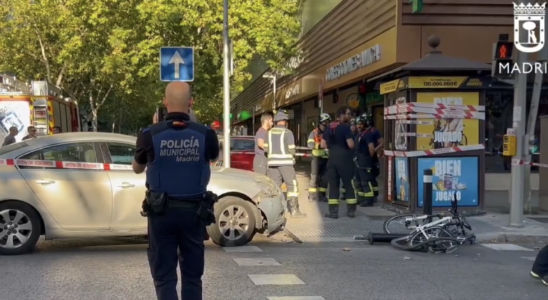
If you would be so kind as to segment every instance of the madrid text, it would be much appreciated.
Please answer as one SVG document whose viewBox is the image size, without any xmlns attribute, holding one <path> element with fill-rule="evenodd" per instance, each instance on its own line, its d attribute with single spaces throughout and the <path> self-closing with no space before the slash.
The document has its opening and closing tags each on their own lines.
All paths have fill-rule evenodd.
<svg viewBox="0 0 548 300">
<path fill-rule="evenodd" d="M 462 131 L 435 130 L 434 135 L 434 142 L 441 143 L 459 143 L 463 140 L 463 135 Z M 463 105 L 463 99 L 460 97 L 443 97 L 437 98 L 437 96 L 434 100 L 434 104 L 438 104 L 459 106 Z M 449 127 L 448 123 L 445 127 Z M 452 120 L 453 122 L 458 120 Z M 449 120 L 446 121 L 449 123 Z"/>
<path fill-rule="evenodd" d="M 438 190 L 435 193 L 434 201 L 450 201 L 455 198 L 457 201 L 461 201 L 461 191 L 457 190 L 456 184 L 458 181 L 458 179 L 461 175 L 461 160 L 436 160 L 434 164 L 434 174 L 433 174 L 436 179 L 434 182 Z"/>
<path fill-rule="evenodd" d="M 499 70 L 499 74 L 531 74 L 529 73 L 538 74 L 548 74 L 548 63 L 544 62 L 535 62 L 533 63 L 525 62 L 521 64 L 515 63 L 505 62 L 507 63 L 499 63 L 498 66 Z"/>
<path fill-rule="evenodd" d="M 199 140 L 193 137 L 189 139 L 177 140 L 162 140 L 160 144 L 160 156 L 176 156 L 176 162 L 190 162 L 199 161 L 200 157 L 200 150 Z"/>
</svg>

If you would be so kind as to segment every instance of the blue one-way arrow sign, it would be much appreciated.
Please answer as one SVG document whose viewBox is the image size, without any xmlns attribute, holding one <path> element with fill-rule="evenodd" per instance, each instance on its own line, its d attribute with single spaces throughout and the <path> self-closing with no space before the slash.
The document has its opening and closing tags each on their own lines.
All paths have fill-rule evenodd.
<svg viewBox="0 0 548 300">
<path fill-rule="evenodd" d="M 180 81 L 183 82 L 192 82 L 194 79 L 194 49 L 191 47 L 162 47 L 160 50 L 160 80 L 164 82 Z"/>
</svg>

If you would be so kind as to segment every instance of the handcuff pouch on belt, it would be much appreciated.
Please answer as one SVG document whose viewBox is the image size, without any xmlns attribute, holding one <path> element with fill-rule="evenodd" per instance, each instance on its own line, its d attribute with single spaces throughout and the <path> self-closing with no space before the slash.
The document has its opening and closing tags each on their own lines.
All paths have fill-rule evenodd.
<svg viewBox="0 0 548 300">
<path fill-rule="evenodd" d="M 162 215 L 166 212 L 168 205 L 168 198 L 166 193 L 158 193 L 147 190 L 145 196 L 145 200 L 143 203 L 143 207 L 145 215 L 152 213 L 156 215 Z"/>
</svg>

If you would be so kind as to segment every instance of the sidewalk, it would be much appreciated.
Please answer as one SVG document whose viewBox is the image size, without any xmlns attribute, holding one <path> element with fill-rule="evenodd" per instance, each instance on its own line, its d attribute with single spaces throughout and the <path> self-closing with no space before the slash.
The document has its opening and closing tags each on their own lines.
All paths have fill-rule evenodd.
<svg viewBox="0 0 548 300">
<path fill-rule="evenodd" d="M 367 236 L 369 232 L 383 232 L 383 222 L 388 217 L 396 214 L 381 208 L 379 203 L 375 207 L 364 208 L 358 207 L 355 219 L 346 218 L 346 208 L 345 203 L 341 201 L 339 212 L 339 219 L 335 220 L 323 217 L 327 210 L 327 203 L 308 201 L 308 183 L 309 179 L 307 162 L 297 163 L 296 170 L 300 193 L 299 200 L 301 211 L 307 214 L 307 218 L 288 219 L 287 229 L 304 242 L 326 242 L 351 241 L 357 235 Z M 523 228 L 509 228 L 509 215 L 504 213 L 504 209 L 499 208 L 492 211 L 488 209 L 488 214 L 477 217 L 469 217 L 468 220 L 479 242 L 529 242 L 548 241 L 548 216 L 537 215 L 529 216 L 525 219 Z M 487 198 L 496 197 L 492 200 L 499 205 L 507 192 L 495 192 L 492 196 L 490 191 Z M 379 202 L 383 200 L 383 193 L 382 188 L 380 192 Z"/>
</svg>

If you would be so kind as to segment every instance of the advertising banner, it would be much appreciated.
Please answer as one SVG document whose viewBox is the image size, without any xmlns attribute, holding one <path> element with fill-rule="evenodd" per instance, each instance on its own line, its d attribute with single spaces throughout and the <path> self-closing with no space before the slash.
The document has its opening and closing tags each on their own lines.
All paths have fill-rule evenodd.
<svg viewBox="0 0 548 300">
<path fill-rule="evenodd" d="M 395 184 L 396 186 L 396 200 L 401 201 L 405 201 L 405 202 L 409 201 L 409 178 L 408 159 L 403 157 L 396 157 L 395 160 L 396 168 L 395 166 L 396 172 Z"/>
<path fill-rule="evenodd" d="M 430 121 L 431 123 L 420 124 L 416 126 L 417 142 L 417 150 L 425 150 L 454 147 L 480 144 L 479 137 L 479 120 L 473 119 L 449 118 L 432 120 L 421 119 L 421 121 Z M 417 103 L 443 104 L 446 105 L 479 105 L 479 93 L 475 92 L 449 92 L 445 93 L 417 93 Z"/>
<path fill-rule="evenodd" d="M 12 127 L 16 127 L 19 133 L 15 136 L 17 143 L 21 141 L 23 137 L 27 135 L 27 127 L 30 126 L 30 113 L 29 102 L 25 101 L 0 101 L 0 146 L 4 142 L 4 138 L 9 134 L 9 129 Z"/>
<path fill-rule="evenodd" d="M 459 206 L 477 206 L 479 197 L 479 162 L 478 157 L 453 157 L 449 158 L 418 158 L 418 207 L 423 207 L 423 178 L 424 170 L 429 169 L 433 170 L 433 207 L 450 207 L 452 198 L 456 197 Z"/>
</svg>

